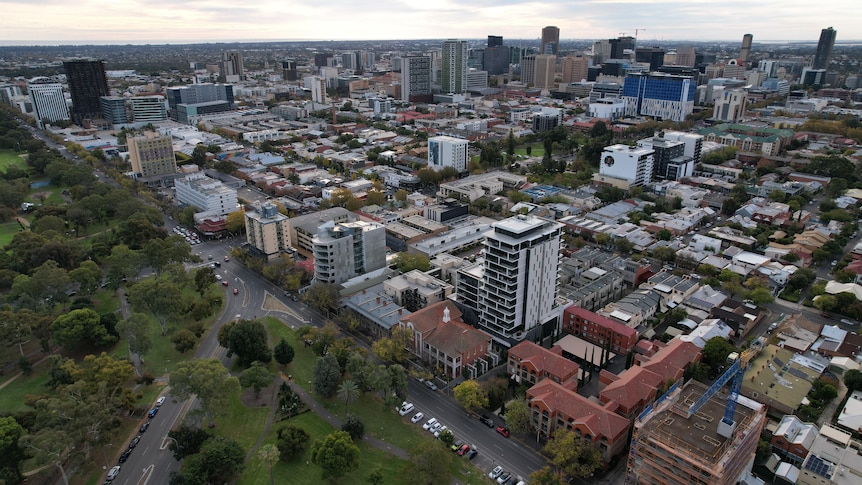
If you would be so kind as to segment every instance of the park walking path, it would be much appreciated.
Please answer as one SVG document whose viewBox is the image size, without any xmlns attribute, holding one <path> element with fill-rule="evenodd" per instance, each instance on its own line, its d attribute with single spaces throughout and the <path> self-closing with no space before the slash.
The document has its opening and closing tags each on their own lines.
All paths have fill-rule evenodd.
<svg viewBox="0 0 862 485">
<path fill-rule="evenodd" d="M 308 392 L 303 388 L 279 372 L 278 383 L 285 382 L 298 395 L 309 408 L 337 429 L 341 430 L 342 420 L 329 411 Z M 402 459 L 408 459 L 409 457 L 407 452 L 401 448 L 374 437 L 366 436 L 362 439 L 368 444 Z M 270 414 L 264 430 L 253 447 L 248 453 L 247 458 L 251 457 L 261 445 L 264 438 L 269 432 L 273 424 L 277 402 L 277 393 L 273 393 L 273 401 L 271 404 Z"/>
</svg>

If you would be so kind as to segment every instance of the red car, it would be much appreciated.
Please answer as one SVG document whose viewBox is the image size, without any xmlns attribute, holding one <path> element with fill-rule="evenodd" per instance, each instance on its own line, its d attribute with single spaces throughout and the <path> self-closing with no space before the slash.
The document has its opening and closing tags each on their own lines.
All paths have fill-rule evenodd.
<svg viewBox="0 0 862 485">
<path fill-rule="evenodd" d="M 464 444 L 458 449 L 457 453 L 459 456 L 463 456 L 465 454 L 470 450 L 470 446 L 466 444 Z"/>
<path fill-rule="evenodd" d="M 239 289 L 235 288 L 234 287 L 233 292 L 236 296 L 238 294 L 238 290 Z"/>
<path fill-rule="evenodd" d="M 509 437 L 510 435 L 509 429 L 503 426 L 500 426 L 496 428 L 496 431 L 505 437 Z"/>
<path fill-rule="evenodd" d="M 230 285 L 229 284 L 228 281 L 224 280 L 221 281 L 222 285 L 226 287 Z"/>
</svg>

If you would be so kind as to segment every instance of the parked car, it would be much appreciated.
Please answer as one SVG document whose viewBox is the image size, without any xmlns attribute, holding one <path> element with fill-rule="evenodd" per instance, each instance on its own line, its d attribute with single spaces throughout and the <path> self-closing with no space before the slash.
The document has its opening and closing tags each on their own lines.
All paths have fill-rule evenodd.
<svg viewBox="0 0 862 485">
<path fill-rule="evenodd" d="M 213 256 L 212 255 L 208 255 L 208 260 L 213 260 Z"/>
<path fill-rule="evenodd" d="M 423 423 L 423 428 L 424 430 L 428 430 L 432 427 L 438 423 L 438 421 L 434 418 L 430 418 L 424 425 Z"/>
<path fill-rule="evenodd" d="M 411 418 L 411 422 L 415 424 L 422 420 L 425 416 L 424 413 L 420 412 L 418 412 Z"/>
<path fill-rule="evenodd" d="M 498 484 L 504 485 L 508 483 L 511 479 L 513 475 L 509 472 L 503 472 L 496 480 Z"/>
<path fill-rule="evenodd" d="M 481 422 L 490 428 L 494 427 L 494 423 L 492 419 L 488 416 L 487 415 L 483 415 L 479 418 L 480 422 Z"/>
<path fill-rule="evenodd" d="M 118 465 L 113 467 L 109 470 L 109 471 L 106 478 L 109 482 L 114 480 L 118 475 L 121 469 L 122 468 Z"/>
<path fill-rule="evenodd" d="M 434 431 L 434 436 L 438 438 L 440 437 L 440 436 L 443 432 L 448 430 L 448 427 L 444 425 L 443 425 Z"/>
<path fill-rule="evenodd" d="M 509 437 L 510 433 L 508 428 L 504 426 L 497 426 L 496 431 L 500 434 L 505 437 Z"/>
<path fill-rule="evenodd" d="M 455 440 L 453 444 L 452 444 L 450 448 L 453 452 L 457 452 L 464 444 L 463 442 L 459 440 Z"/>
<path fill-rule="evenodd" d="M 479 452 L 475 449 L 472 449 L 466 453 L 467 458 L 470 460 L 472 460 L 478 453 Z"/>
<path fill-rule="evenodd" d="M 852 325 L 857 325 L 857 322 L 847 319 L 841 319 L 840 322 L 844 324 L 854 326 Z"/>
<path fill-rule="evenodd" d="M 120 456 L 118 460 L 118 463 L 125 463 L 132 452 L 132 450 L 128 449 L 127 448 Z"/>
<path fill-rule="evenodd" d="M 441 429 L 443 425 L 439 421 L 435 423 L 427 430 L 431 433 L 435 434 Z"/>
<path fill-rule="evenodd" d="M 150 424 L 150 422 L 148 421 L 142 424 L 139 429 L 139 432 L 142 433 L 146 432 Z"/>
<path fill-rule="evenodd" d="M 162 396 L 158 398 L 156 402 L 156 407 L 159 407 L 165 403 L 166 397 L 164 396 Z"/>
<path fill-rule="evenodd" d="M 490 473 L 489 471 L 488 477 L 493 480 L 500 476 L 503 472 L 504 471 L 502 467 L 500 466 L 496 466 Z"/>
<path fill-rule="evenodd" d="M 154 418 L 158 412 L 159 408 L 157 407 L 152 409 L 151 409 L 148 414 L 149 419 L 150 418 Z"/>
<path fill-rule="evenodd" d="M 133 449 L 137 446 L 140 441 L 141 438 L 139 434 L 138 436 L 137 436 L 131 440 L 128 446 L 128 449 Z"/>
<path fill-rule="evenodd" d="M 469 452 L 470 450 L 470 446 L 466 444 L 464 444 L 458 449 L 457 453 L 459 456 L 463 456 Z"/>
<path fill-rule="evenodd" d="M 433 391 L 437 391 L 438 388 L 437 387 L 431 380 L 426 380 L 425 383 L 426 387 Z"/>
<path fill-rule="evenodd" d="M 215 276 L 218 281 L 222 281 L 223 277 L 220 275 L 215 275 Z"/>
<path fill-rule="evenodd" d="M 399 413 L 402 417 L 406 415 L 415 409 L 415 407 L 412 403 L 406 402 L 404 402 L 400 410 L 399 409 Z"/>
</svg>

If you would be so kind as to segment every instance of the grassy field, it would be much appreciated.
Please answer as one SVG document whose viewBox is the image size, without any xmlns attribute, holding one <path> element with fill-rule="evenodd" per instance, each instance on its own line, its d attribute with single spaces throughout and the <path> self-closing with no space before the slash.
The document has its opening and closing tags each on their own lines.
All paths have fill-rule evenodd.
<svg viewBox="0 0 862 485">
<path fill-rule="evenodd" d="M 544 156 L 544 148 L 542 144 L 536 144 L 532 145 L 531 152 L 529 156 L 534 157 L 540 157 Z M 515 149 L 515 155 L 520 155 L 527 156 L 526 147 L 519 147 Z"/>
<path fill-rule="evenodd" d="M 4 247 L 10 243 L 15 235 L 16 234 L 21 231 L 21 227 L 18 222 L 13 220 L 13 221 L 1 224 L 0 225 L 0 247 Z"/>
<path fill-rule="evenodd" d="M 278 424 L 266 438 L 263 443 L 276 443 L 276 431 L 279 427 L 289 424 L 305 429 L 311 437 L 305 454 L 288 462 L 279 462 L 273 468 L 273 476 L 275 483 L 289 483 L 293 485 L 315 485 L 326 482 L 321 478 L 321 469 L 310 462 L 309 449 L 313 442 L 336 430 L 324 420 L 313 412 L 308 412 Z M 342 479 L 340 483 L 364 483 L 366 477 L 374 470 L 379 470 L 383 476 L 383 484 L 395 484 L 406 483 L 401 473 L 407 462 L 394 457 L 376 448 L 371 447 L 363 443 L 358 443 L 361 452 L 358 468 Z M 238 481 L 238 485 L 265 485 L 270 483 L 268 467 L 255 455 L 246 464 L 246 469 Z"/>
<path fill-rule="evenodd" d="M 68 187 L 58 187 L 51 185 L 41 187 L 33 188 L 32 187 L 27 198 L 28 201 L 39 204 L 60 206 L 66 204 L 66 202 L 61 195 L 62 191 L 68 189 Z M 43 200 L 40 195 L 48 193 L 47 197 Z"/>
<path fill-rule="evenodd" d="M 359 416 L 365 425 L 366 433 L 381 440 L 392 444 L 406 450 L 410 449 L 423 439 L 427 439 L 427 433 L 423 434 L 420 427 L 412 424 L 405 418 L 384 407 L 381 399 L 375 393 L 364 393 L 357 401 L 349 403 L 348 412 Z M 336 398 L 323 401 L 324 405 L 334 414 L 344 420 L 344 402 Z"/>
<path fill-rule="evenodd" d="M 264 430 L 269 412 L 269 407 L 248 408 L 241 401 L 239 394 L 231 396 L 228 412 L 223 416 L 216 419 L 216 433 L 235 440 L 240 443 L 245 450 L 250 450 L 253 445 Z"/>
<path fill-rule="evenodd" d="M 28 409 L 25 403 L 25 399 L 28 394 L 33 395 L 44 394 L 50 391 L 46 385 L 49 379 L 47 371 L 51 365 L 46 361 L 33 367 L 31 374 L 26 376 L 22 375 L 0 390 L 0 409 L 5 413 L 14 414 Z M 4 383 L 10 376 L 5 376 Z"/>
<path fill-rule="evenodd" d="M 293 362 L 288 365 L 286 369 L 281 369 L 287 374 L 292 375 L 294 381 L 305 389 L 312 390 L 313 367 L 317 357 L 309 348 L 304 346 L 298 337 L 292 329 L 277 319 L 272 317 L 266 317 L 265 322 L 273 347 L 283 337 L 294 348 L 295 354 Z"/>
<path fill-rule="evenodd" d="M 25 158 L 20 156 L 14 150 L 2 149 L 0 152 L 0 171 L 5 173 L 8 167 L 12 166 L 16 166 L 22 170 L 26 169 L 26 165 Z"/>
</svg>

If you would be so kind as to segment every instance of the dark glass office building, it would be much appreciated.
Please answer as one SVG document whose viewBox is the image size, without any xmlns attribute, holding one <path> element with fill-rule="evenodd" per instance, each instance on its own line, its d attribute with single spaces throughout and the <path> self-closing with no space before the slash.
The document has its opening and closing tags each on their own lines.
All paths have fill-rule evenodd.
<svg viewBox="0 0 862 485">
<path fill-rule="evenodd" d="M 104 61 L 98 60 L 79 59 L 63 62 L 72 102 L 72 118 L 74 122 L 80 125 L 86 120 L 101 118 L 102 110 L 101 97 L 110 95 L 105 72 Z"/>
<path fill-rule="evenodd" d="M 828 69 L 829 65 L 831 61 L 832 53 L 837 34 L 837 31 L 830 27 L 828 28 L 822 29 L 812 67 L 814 69 Z"/>
</svg>

